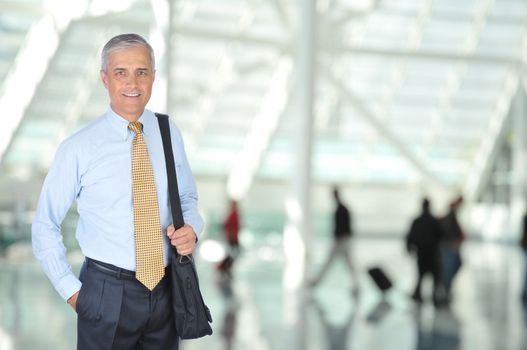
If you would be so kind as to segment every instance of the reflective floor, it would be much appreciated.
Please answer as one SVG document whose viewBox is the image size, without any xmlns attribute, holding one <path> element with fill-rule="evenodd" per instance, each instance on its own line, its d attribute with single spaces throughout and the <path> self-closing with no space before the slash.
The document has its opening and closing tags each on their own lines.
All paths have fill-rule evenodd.
<svg viewBox="0 0 527 350">
<path fill-rule="evenodd" d="M 344 261 L 337 261 L 318 287 L 295 291 L 283 283 L 285 259 L 280 238 L 267 240 L 265 245 L 247 244 L 236 264 L 232 281 L 219 278 L 213 263 L 202 259 L 198 261 L 202 290 L 206 301 L 214 314 L 213 335 L 199 340 L 181 342 L 183 350 L 332 349 L 364 349 L 369 350 L 394 349 L 527 350 L 527 312 L 522 306 L 519 297 L 524 269 L 524 258 L 518 247 L 469 242 L 463 248 L 464 263 L 455 283 L 453 301 L 450 307 L 437 310 L 427 298 L 421 306 L 415 305 L 409 297 L 415 280 L 413 260 L 405 253 L 402 241 L 357 238 L 352 248 L 355 265 L 359 273 L 357 280 L 352 281 Z M 58 297 L 33 259 L 27 245 L 14 246 L 0 261 L 0 350 L 26 350 L 41 349 L 68 350 L 75 349 L 76 333 L 76 317 L 72 310 Z M 382 266 L 395 284 L 384 299 L 366 273 L 367 267 Z M 320 241 L 312 254 L 311 275 L 322 265 L 329 248 L 329 241 Z M 78 254 L 71 254 L 70 259 L 77 270 L 83 258 Z M 431 282 L 424 285 L 424 296 L 431 290 Z M 359 293 L 352 293 L 356 285 Z"/>
</svg>

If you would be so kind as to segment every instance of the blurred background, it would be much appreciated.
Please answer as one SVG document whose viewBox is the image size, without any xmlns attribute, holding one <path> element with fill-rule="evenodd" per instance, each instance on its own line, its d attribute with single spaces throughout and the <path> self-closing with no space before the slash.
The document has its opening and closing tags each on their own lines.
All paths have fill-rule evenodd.
<svg viewBox="0 0 527 350">
<path fill-rule="evenodd" d="M 196 255 L 203 295 L 212 311 L 214 336 L 182 343 L 182 349 L 277 349 L 527 349 L 527 314 L 521 299 L 526 264 L 520 241 L 527 200 L 527 99 L 525 94 L 527 6 L 523 0 L 71 0 L 0 0 L 0 349 L 75 349 L 77 317 L 52 288 L 31 253 L 30 228 L 43 180 L 59 142 L 106 111 L 109 99 L 99 79 L 100 52 L 109 37 L 131 31 L 145 36 L 155 49 L 157 74 L 149 109 L 168 113 L 181 130 L 200 196 L 200 210 L 207 224 Z M 465 199 L 458 215 L 466 237 L 461 248 L 463 263 L 453 286 L 453 299 L 448 307 L 435 307 L 430 299 L 416 304 L 410 297 L 417 277 L 414 259 L 405 249 L 405 237 L 425 195 L 430 199 L 432 212 L 437 218 L 446 215 L 451 201 L 461 194 Z M 335 185 L 352 214 L 353 235 L 350 249 L 357 275 L 351 276 L 342 260 L 335 263 L 321 284 L 311 289 L 307 282 L 322 266 L 332 246 L 334 204 L 331 191 Z M 218 266 L 229 251 L 222 227 L 231 199 L 237 200 L 240 212 L 240 251 L 228 276 Z M 76 211 L 73 207 L 62 226 L 71 265 L 78 270 L 83 260 L 75 239 Z M 366 270 L 373 266 L 381 267 L 394 285 L 387 293 L 380 291 Z M 428 295 L 432 284 L 425 281 L 423 294 Z"/>
</svg>

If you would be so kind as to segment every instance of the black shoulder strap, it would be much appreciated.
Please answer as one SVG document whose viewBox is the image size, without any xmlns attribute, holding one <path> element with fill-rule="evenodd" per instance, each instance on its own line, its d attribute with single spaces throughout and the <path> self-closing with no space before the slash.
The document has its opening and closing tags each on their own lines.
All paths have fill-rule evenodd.
<svg viewBox="0 0 527 350">
<path fill-rule="evenodd" d="M 163 144 L 166 166 L 168 185 L 169 195 L 171 207 L 171 211 L 173 220 L 173 224 L 177 230 L 178 229 L 184 226 L 184 223 L 181 206 L 178 188 L 176 172 L 170 134 L 169 119 L 168 115 L 165 114 L 155 113 L 158 120 L 160 130 Z"/>
</svg>

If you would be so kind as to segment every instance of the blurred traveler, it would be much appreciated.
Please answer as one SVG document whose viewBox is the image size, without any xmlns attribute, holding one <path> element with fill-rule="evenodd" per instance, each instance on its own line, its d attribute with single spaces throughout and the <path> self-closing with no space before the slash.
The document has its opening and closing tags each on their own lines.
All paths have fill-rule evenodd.
<svg viewBox="0 0 527 350">
<path fill-rule="evenodd" d="M 459 223 L 457 216 L 458 211 L 463 202 L 463 197 L 460 196 L 451 202 L 449 210 L 446 216 L 441 219 L 441 222 L 444 234 L 442 242 L 441 252 L 442 258 L 442 275 L 446 296 L 445 294 L 446 301 L 449 301 L 451 297 L 451 290 L 454 279 L 462 265 L 462 261 L 460 251 L 461 245 L 465 238 L 465 235 Z"/>
<path fill-rule="evenodd" d="M 337 257 L 343 257 L 346 263 L 352 276 L 353 282 L 355 284 L 353 290 L 355 294 L 358 290 L 356 284 L 357 281 L 355 268 L 352 260 L 351 249 L 351 238 L 353 234 L 352 229 L 352 217 L 350 212 L 341 199 L 338 188 L 333 188 L 333 195 L 336 206 L 334 218 L 333 244 L 329 254 L 319 273 L 310 283 L 311 286 L 316 286 L 321 281 L 328 271 L 330 267 Z"/>
<path fill-rule="evenodd" d="M 238 256 L 240 247 L 239 242 L 240 219 L 240 215 L 237 201 L 231 200 L 228 213 L 222 224 L 223 233 L 228 246 L 228 250 L 224 259 L 217 266 L 219 272 L 225 276 L 230 278 L 231 276 L 233 264 Z"/>
<path fill-rule="evenodd" d="M 436 305 L 440 299 L 440 288 L 441 283 L 440 272 L 440 244 L 443 234 L 439 220 L 434 217 L 430 211 L 430 204 L 429 200 L 425 198 L 422 202 L 422 210 L 420 215 L 412 221 L 410 230 L 406 237 L 406 244 L 408 252 L 412 253 L 416 253 L 416 260 L 418 273 L 416 286 L 412 298 L 418 302 L 422 302 L 421 287 L 423 277 L 428 274 L 432 275 L 434 284 L 433 291 L 433 300 Z"/>
<path fill-rule="evenodd" d="M 178 230 L 174 229 L 169 205 L 167 179 L 162 141 L 157 119 L 152 111 L 144 109 L 150 98 L 155 75 L 155 62 L 152 47 L 138 34 L 124 34 L 113 37 L 102 49 L 100 77 L 109 94 L 110 106 L 104 114 L 89 125 L 65 140 L 58 149 L 42 189 L 32 228 L 33 251 L 56 290 L 77 313 L 77 349 L 178 349 L 179 338 L 174 326 L 168 266 L 170 245 L 174 245 L 182 256 L 192 253 L 203 224 L 197 208 L 197 191 L 185 153 L 180 132 L 174 124 L 169 125 L 177 171 L 182 211 L 186 224 Z M 66 256 L 66 249 L 62 241 L 61 224 L 74 199 L 79 215 L 76 236 L 81 249 L 86 258 L 78 279 L 73 273 Z"/>
</svg>

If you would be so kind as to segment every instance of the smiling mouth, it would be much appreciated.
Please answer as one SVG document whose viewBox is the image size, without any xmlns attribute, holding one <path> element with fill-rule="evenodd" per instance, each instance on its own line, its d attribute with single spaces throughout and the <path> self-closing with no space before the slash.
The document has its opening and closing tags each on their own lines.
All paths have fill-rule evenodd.
<svg viewBox="0 0 527 350">
<path fill-rule="evenodd" d="M 122 93 L 123 96 L 128 97 L 138 97 L 142 94 L 138 93 Z"/>
</svg>

